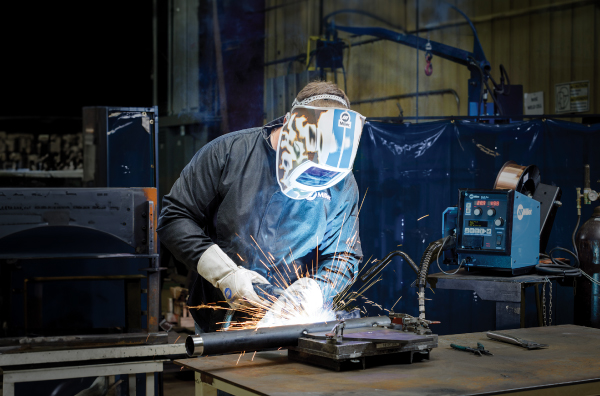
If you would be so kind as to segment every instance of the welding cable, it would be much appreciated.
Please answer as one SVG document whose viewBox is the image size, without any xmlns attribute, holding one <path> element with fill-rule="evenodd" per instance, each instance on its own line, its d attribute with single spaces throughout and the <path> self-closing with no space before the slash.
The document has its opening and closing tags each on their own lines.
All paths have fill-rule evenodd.
<svg viewBox="0 0 600 396">
<path fill-rule="evenodd" d="M 447 275 L 453 275 L 457 273 L 461 268 L 463 263 L 467 261 L 464 259 L 460 262 L 459 267 L 453 272 L 445 272 L 441 267 L 439 263 L 439 256 L 443 253 L 444 249 L 443 249 L 446 242 L 449 238 L 453 237 L 453 235 L 448 235 L 444 240 L 444 241 L 438 255 L 437 254 L 436 262 L 438 267 L 441 272 Z"/>
<path fill-rule="evenodd" d="M 415 263 L 408 254 L 402 251 L 398 250 L 389 253 L 380 261 L 375 263 L 360 277 L 361 281 L 366 282 L 370 281 L 372 279 L 384 269 L 394 256 L 398 256 L 402 257 L 410 266 L 417 275 L 419 274 L 419 269 Z"/>
<path fill-rule="evenodd" d="M 479 65 L 477 63 L 474 58 L 470 57 L 469 58 L 469 64 L 475 66 L 478 70 L 480 74 L 481 79 L 480 83 L 480 90 L 479 101 L 477 105 L 477 117 L 480 117 L 481 113 L 481 104 L 483 100 L 484 88 L 484 76 L 483 71 Z"/>
<path fill-rule="evenodd" d="M 578 277 L 582 275 L 582 272 L 579 268 L 579 260 L 575 254 L 567 249 L 560 247 L 556 247 L 547 254 L 540 253 L 540 257 L 549 258 L 553 264 L 545 264 L 541 263 L 536 266 L 536 271 L 541 274 L 554 275 L 562 275 L 566 277 Z M 553 254 L 556 251 L 562 251 L 571 255 L 575 260 L 575 265 L 572 266 L 566 262 L 554 257 Z"/>
<path fill-rule="evenodd" d="M 430 264 L 433 258 L 434 254 L 439 253 L 444 244 L 446 238 L 442 238 L 429 244 L 425 250 L 421 259 L 417 281 L 419 289 L 418 293 L 419 319 L 425 319 L 425 290 L 426 280 Z"/>
<path fill-rule="evenodd" d="M 551 250 L 549 255 L 540 253 L 540 257 L 549 258 L 553 264 L 538 264 L 536 267 L 536 271 L 541 274 L 558 275 L 562 275 L 566 277 L 576 277 L 583 276 L 593 283 L 600 286 L 600 282 L 589 275 L 580 268 L 580 263 L 577 257 L 573 252 L 561 247 L 557 247 Z M 563 251 L 572 255 L 576 261 L 576 266 L 573 266 L 557 258 L 554 258 L 552 254 L 556 250 Z"/>
<path fill-rule="evenodd" d="M 480 74 L 481 78 L 481 85 L 482 83 L 480 94 L 480 101 L 478 109 L 478 116 L 480 116 L 479 106 L 480 108 L 481 104 L 482 100 L 483 102 L 483 94 L 484 86 L 485 86 L 490 94 L 495 105 L 498 107 L 499 115 L 504 115 L 503 109 L 502 108 L 500 104 L 496 99 L 494 94 L 490 88 L 486 79 L 483 71 L 479 65 L 476 61 L 472 60 L 471 64 L 475 66 L 478 70 Z"/>
<path fill-rule="evenodd" d="M 504 113 L 503 109 L 501 105 L 497 100 L 494 93 L 490 88 L 487 81 L 484 81 L 485 85 L 494 103 L 497 107 L 498 109 L 499 115 L 504 115 Z"/>
<path fill-rule="evenodd" d="M 439 253 L 440 249 L 442 246 L 445 238 L 443 238 L 430 243 L 425 250 L 421 259 L 419 268 L 418 281 L 419 286 L 426 286 L 426 280 L 430 264 L 433 259 L 433 257 L 436 252 Z"/>
<path fill-rule="evenodd" d="M 505 95 L 509 95 L 511 90 L 510 81 L 508 74 L 503 64 L 500 64 L 499 67 L 500 68 L 501 84 L 503 88 L 502 94 Z M 506 77 L 506 82 L 505 84 L 504 77 Z"/>
</svg>

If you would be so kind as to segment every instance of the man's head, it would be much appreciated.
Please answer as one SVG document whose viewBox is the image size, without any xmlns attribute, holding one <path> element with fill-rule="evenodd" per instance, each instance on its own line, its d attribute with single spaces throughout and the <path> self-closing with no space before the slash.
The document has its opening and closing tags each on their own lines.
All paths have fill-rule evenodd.
<svg viewBox="0 0 600 396">
<path fill-rule="evenodd" d="M 318 99 L 311 102 L 309 106 L 316 107 L 329 107 L 350 108 L 350 102 L 345 92 L 334 83 L 325 81 L 316 80 L 307 84 L 297 95 L 295 102 L 299 103 L 310 98 L 320 95 L 332 95 L 340 98 L 345 102 L 347 106 L 345 106 L 339 101 L 331 99 Z"/>
<path fill-rule="evenodd" d="M 344 178 L 351 171 L 365 118 L 349 108 L 349 101 L 345 93 L 331 82 L 317 81 L 310 83 L 299 92 L 290 112 L 286 114 L 284 125 L 278 133 L 277 154 L 277 179 L 283 193 L 292 199 L 307 199 L 318 191 L 332 187 Z"/>
</svg>

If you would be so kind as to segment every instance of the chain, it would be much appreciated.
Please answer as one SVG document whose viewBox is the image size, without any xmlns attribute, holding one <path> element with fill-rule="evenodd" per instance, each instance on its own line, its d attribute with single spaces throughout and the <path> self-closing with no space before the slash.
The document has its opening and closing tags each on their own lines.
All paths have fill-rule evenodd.
<svg viewBox="0 0 600 396">
<path fill-rule="evenodd" d="M 549 305 L 549 326 L 553 325 L 552 324 L 552 284 L 550 281 L 549 286 L 550 286 L 549 295 L 549 300 L 550 298 Z"/>
<path fill-rule="evenodd" d="M 544 280 L 544 283 L 542 285 L 542 297 L 543 315 L 543 326 L 547 326 L 546 313 L 546 283 Z"/>
</svg>

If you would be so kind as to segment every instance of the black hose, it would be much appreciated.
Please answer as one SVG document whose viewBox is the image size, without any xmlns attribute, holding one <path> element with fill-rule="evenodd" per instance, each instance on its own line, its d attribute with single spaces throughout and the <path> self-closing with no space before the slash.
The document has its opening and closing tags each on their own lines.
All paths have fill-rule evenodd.
<svg viewBox="0 0 600 396">
<path fill-rule="evenodd" d="M 430 243 L 425 250 L 421 259 L 419 268 L 418 281 L 418 286 L 426 286 L 426 280 L 429 269 L 429 266 L 434 258 L 441 253 L 441 247 L 443 246 L 445 238 L 443 238 L 436 241 Z"/>
<path fill-rule="evenodd" d="M 391 252 L 378 262 L 374 263 L 360 278 L 363 282 L 368 282 L 383 270 L 391 260 L 394 256 L 400 256 L 408 263 L 415 273 L 415 274 L 419 275 L 419 269 L 415 263 L 408 254 L 402 251 L 399 250 Z"/>
<path fill-rule="evenodd" d="M 577 277 L 581 276 L 581 271 L 579 268 L 579 261 L 576 254 L 562 247 L 556 247 L 547 254 L 540 254 L 540 257 L 549 258 L 552 262 L 552 264 L 541 264 L 536 265 L 536 271 L 541 274 L 552 275 L 561 275 L 567 277 Z M 573 266 L 554 257 L 552 253 L 556 251 L 562 251 L 572 255 L 575 261 Z"/>
<path fill-rule="evenodd" d="M 485 81 L 485 85 L 494 103 L 498 108 L 499 112 L 499 115 L 505 115 L 502 107 L 498 101 L 497 100 L 494 93 L 490 88 L 487 81 Z"/>
</svg>

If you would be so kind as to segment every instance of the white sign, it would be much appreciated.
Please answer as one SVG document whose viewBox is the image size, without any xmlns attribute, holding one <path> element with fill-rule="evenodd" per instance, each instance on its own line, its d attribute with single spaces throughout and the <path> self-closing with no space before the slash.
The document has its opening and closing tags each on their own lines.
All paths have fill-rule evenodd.
<svg viewBox="0 0 600 396">
<path fill-rule="evenodd" d="M 529 93 L 524 93 L 524 105 L 525 109 L 524 114 L 527 115 L 544 115 L 544 95 L 543 90 L 539 92 Z"/>
<path fill-rule="evenodd" d="M 579 81 L 575 82 L 555 84 L 555 113 L 564 113 L 585 112 L 589 111 L 589 103 L 590 85 L 589 81 Z"/>
</svg>

